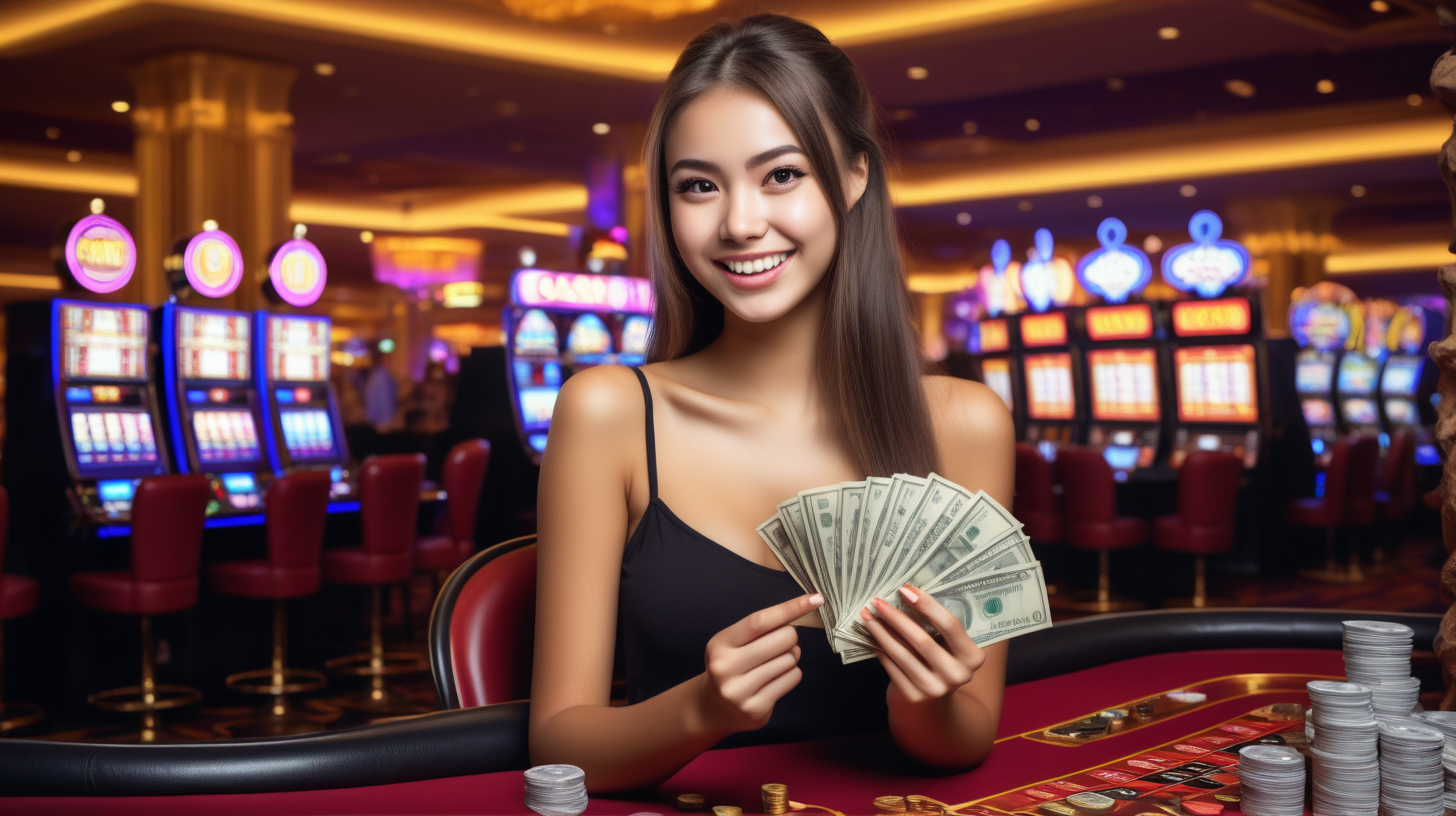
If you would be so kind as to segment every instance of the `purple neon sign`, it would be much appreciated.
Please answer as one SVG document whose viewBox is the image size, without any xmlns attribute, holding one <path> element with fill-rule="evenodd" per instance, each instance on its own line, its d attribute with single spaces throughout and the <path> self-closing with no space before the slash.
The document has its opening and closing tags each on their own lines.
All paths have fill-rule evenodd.
<svg viewBox="0 0 1456 816">
<path fill-rule="evenodd" d="M 269 266 L 269 276 L 274 289 L 284 301 L 296 307 L 306 307 L 316 302 L 324 290 L 327 278 L 327 266 L 320 250 L 311 242 L 303 238 L 296 238 L 281 245 L 271 258 Z"/>
<path fill-rule="evenodd" d="M 240 249 L 232 237 L 220 230 L 208 230 L 196 234 L 188 242 L 183 255 L 183 267 L 189 285 L 198 293 L 210 297 L 223 297 L 233 292 L 242 280 L 244 268 L 243 258 Z"/>
<path fill-rule="evenodd" d="M 102 214 L 92 214 L 81 219 L 70 229 L 64 249 L 64 260 L 74 279 L 85 289 L 98 293 L 114 292 L 124 286 L 131 278 L 135 269 L 137 252 L 134 240 L 126 228 L 113 218 Z"/>
<path fill-rule="evenodd" d="M 605 310 L 645 314 L 651 314 L 655 306 L 651 281 L 645 278 L 545 271 L 537 269 L 524 269 L 517 272 L 512 282 L 511 293 L 513 302 L 518 305 L 577 311 Z"/>
</svg>

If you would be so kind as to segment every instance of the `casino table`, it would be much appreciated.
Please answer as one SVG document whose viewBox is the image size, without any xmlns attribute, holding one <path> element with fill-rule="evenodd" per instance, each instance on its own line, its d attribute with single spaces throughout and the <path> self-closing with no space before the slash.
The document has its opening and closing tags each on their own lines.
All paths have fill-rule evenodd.
<svg viewBox="0 0 1456 816">
<path fill-rule="evenodd" d="M 1345 618 L 1397 620 L 1415 628 L 1418 650 L 1431 643 L 1438 616 L 1278 610 L 1203 610 L 1106 616 L 1065 624 L 1015 642 L 997 744 L 982 766 L 957 774 L 925 768 L 902 756 L 883 733 L 705 752 L 657 789 L 591 798 L 587 814 L 671 813 L 678 793 L 703 793 L 708 805 L 736 805 L 748 813 L 761 812 L 760 785 L 781 782 L 804 813 L 869 813 L 954 806 L 963 814 L 1033 813 L 1068 816 L 1091 812 L 1209 816 L 1238 813 L 1236 780 L 1230 773 L 1238 747 L 1251 741 L 1303 745 L 1304 684 L 1312 679 L 1343 677 L 1338 621 Z M 8 814 L 423 814 L 528 813 L 523 804 L 525 702 L 444 712 L 325 735 L 179 746 L 101 746 L 0 739 L 0 812 Z M 1067 795 L 1100 790 L 1117 802 L 1110 810 L 1082 811 L 1065 804 Z"/>
</svg>

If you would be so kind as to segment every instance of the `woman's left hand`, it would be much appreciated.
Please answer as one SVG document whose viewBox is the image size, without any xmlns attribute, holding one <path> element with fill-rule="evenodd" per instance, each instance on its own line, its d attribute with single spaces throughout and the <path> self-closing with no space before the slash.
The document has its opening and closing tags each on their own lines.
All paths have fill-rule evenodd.
<svg viewBox="0 0 1456 816">
<path fill-rule="evenodd" d="M 877 656 L 891 678 L 891 686 L 909 703 L 919 703 L 947 699 L 970 681 L 985 661 L 985 654 L 962 627 L 961 622 L 927 593 L 907 584 L 899 590 L 907 606 L 925 618 L 941 634 L 938 640 L 911 616 L 878 598 L 872 601 L 877 614 L 861 608 L 860 617 L 879 645 Z"/>
</svg>

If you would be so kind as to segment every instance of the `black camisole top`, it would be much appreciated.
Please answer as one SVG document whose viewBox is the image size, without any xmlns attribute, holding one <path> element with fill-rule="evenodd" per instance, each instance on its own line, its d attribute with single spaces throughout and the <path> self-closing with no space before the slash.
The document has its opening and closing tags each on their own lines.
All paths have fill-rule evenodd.
<svg viewBox="0 0 1456 816">
<path fill-rule="evenodd" d="M 644 701 L 705 671 L 705 647 L 711 636 L 756 611 L 804 594 L 789 573 L 757 564 L 711 540 L 678 518 L 658 495 L 652 398 L 646 376 L 633 368 L 641 384 L 646 408 L 646 446 L 650 502 L 623 553 L 619 590 L 618 628 L 628 704 Z M 845 666 L 830 649 L 823 629 L 797 627 L 802 681 L 779 700 L 766 727 L 729 736 L 718 747 L 810 739 L 833 735 L 888 730 L 887 677 L 876 659 Z"/>
</svg>

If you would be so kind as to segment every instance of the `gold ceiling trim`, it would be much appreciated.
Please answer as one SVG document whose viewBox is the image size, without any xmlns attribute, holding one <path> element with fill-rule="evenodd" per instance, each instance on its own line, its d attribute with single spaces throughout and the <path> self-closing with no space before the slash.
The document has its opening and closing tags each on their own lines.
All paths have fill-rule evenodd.
<svg viewBox="0 0 1456 816">
<path fill-rule="evenodd" d="M 138 185 L 136 173 L 129 167 L 82 162 L 76 163 L 67 162 L 63 158 L 49 159 L 34 157 L 0 156 L 0 185 L 84 193 L 93 195 L 135 197 Z"/>
<path fill-rule="evenodd" d="M 1424 269 L 1433 270 L 1456 261 L 1456 254 L 1452 254 L 1444 242 L 1425 242 L 1390 244 L 1366 247 L 1347 247 L 1330 253 L 1324 260 L 1325 272 L 1330 275 L 1390 272 Z"/>
<path fill-rule="evenodd" d="M 387 2 L 383 0 L 42 0 L 0 11 L 0 54 L 13 55 L 44 46 L 46 42 L 78 33 L 82 27 L 95 27 L 105 17 L 134 12 L 175 10 L 216 14 L 412 46 L 648 82 L 662 81 L 674 63 L 682 44 L 662 47 L 487 18 L 462 5 Z M 853 46 L 1026 20 L 1129 0 L 920 0 L 898 3 L 859 12 L 826 13 L 810 19 L 840 45 Z"/>
</svg>

